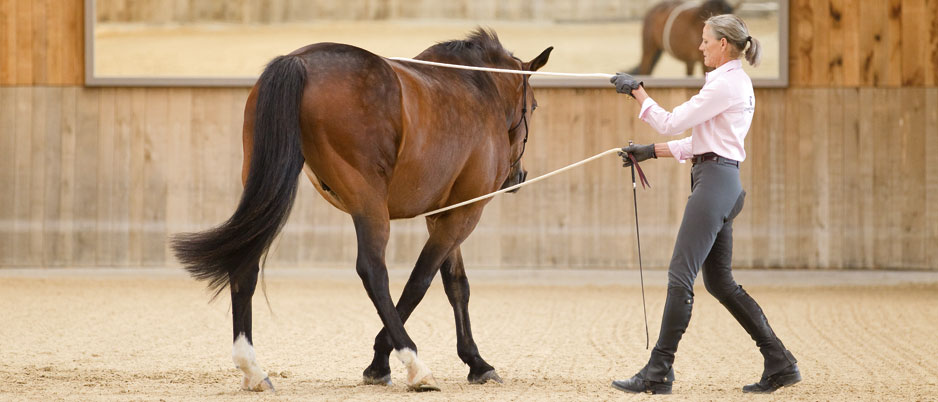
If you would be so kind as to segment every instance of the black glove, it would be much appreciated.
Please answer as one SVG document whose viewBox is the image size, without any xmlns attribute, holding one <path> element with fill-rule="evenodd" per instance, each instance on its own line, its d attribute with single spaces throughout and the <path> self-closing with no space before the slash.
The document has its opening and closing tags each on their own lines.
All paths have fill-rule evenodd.
<svg viewBox="0 0 938 402">
<path fill-rule="evenodd" d="M 633 76 L 623 73 L 616 73 L 616 75 L 610 78 L 610 82 L 616 86 L 616 92 L 626 94 L 632 96 L 632 91 L 643 85 L 643 82 L 635 80 Z"/>
<path fill-rule="evenodd" d="M 623 167 L 628 167 L 632 166 L 632 161 L 629 159 L 628 154 L 632 155 L 636 162 L 641 162 L 651 158 L 657 158 L 655 153 L 654 144 L 650 144 L 646 145 L 630 145 L 621 149 L 618 154 L 623 160 Z"/>
</svg>

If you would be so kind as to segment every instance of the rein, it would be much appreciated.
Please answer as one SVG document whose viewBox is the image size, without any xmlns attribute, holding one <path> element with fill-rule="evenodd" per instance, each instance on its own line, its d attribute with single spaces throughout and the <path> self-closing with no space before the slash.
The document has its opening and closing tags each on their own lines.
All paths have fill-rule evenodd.
<svg viewBox="0 0 938 402">
<path fill-rule="evenodd" d="M 528 128 L 528 124 L 526 116 L 527 105 L 526 100 L 526 96 L 528 81 L 526 77 L 522 77 L 522 82 L 521 117 L 518 123 L 509 129 L 509 133 L 515 130 L 523 123 L 525 128 L 525 136 L 523 140 L 521 152 L 516 160 L 511 164 L 509 169 L 514 168 L 521 160 L 526 149 L 526 144 L 528 140 L 528 136 L 529 132 Z"/>
</svg>

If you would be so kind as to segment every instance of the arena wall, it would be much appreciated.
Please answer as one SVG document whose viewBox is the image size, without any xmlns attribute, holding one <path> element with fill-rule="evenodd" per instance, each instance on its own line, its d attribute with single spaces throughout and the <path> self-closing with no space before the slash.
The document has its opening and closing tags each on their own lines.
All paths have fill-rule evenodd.
<svg viewBox="0 0 938 402">
<path fill-rule="evenodd" d="M 938 0 L 791 0 L 790 88 L 757 90 L 756 116 L 747 143 L 749 158 L 741 167 L 748 203 L 735 225 L 735 265 L 742 267 L 914 269 L 938 270 Z M 247 88 L 84 88 L 83 81 L 82 1 L 0 0 L 0 189 L 0 267 L 175 266 L 164 240 L 169 233 L 205 228 L 226 219 L 237 201 L 240 183 L 240 123 Z M 630 178 L 612 157 L 494 200 L 462 251 L 468 266 L 515 268 L 637 268 Z M 662 140 L 635 118 L 637 107 L 609 89 L 537 89 L 539 108 L 532 122 L 532 138 L 524 161 L 532 177 L 632 140 L 640 143 Z M 356 247 L 350 219 L 329 206 L 307 185 L 303 184 L 292 216 L 269 261 L 276 266 L 352 266 Z M 638 192 L 645 267 L 666 267 L 689 187 L 689 165 L 657 161 L 644 166 L 654 188 Z M 425 235 L 422 221 L 395 221 L 387 257 L 392 266 L 409 266 L 415 261 Z M 666 107 L 674 107 L 697 91 L 683 88 L 653 88 L 649 92 Z"/>
</svg>

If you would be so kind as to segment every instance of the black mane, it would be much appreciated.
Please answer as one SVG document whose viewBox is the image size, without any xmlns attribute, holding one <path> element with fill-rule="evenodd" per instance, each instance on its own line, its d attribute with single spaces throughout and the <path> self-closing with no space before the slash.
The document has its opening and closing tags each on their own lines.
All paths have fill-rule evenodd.
<svg viewBox="0 0 938 402">
<path fill-rule="evenodd" d="M 435 59 L 456 61 L 460 64 L 473 65 L 498 65 L 506 56 L 511 57 L 511 53 L 503 47 L 494 31 L 480 27 L 473 31 L 463 40 L 453 40 L 439 43 L 427 49 L 417 56 L 418 59 Z"/>
</svg>

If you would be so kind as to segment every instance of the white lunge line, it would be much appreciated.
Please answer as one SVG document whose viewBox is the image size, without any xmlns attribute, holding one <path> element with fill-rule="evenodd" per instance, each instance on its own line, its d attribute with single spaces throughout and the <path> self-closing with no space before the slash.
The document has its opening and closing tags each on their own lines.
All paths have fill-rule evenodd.
<svg viewBox="0 0 938 402">
<path fill-rule="evenodd" d="M 615 76 L 611 74 L 597 73 L 568 73 L 546 72 L 520 70 L 504 69 L 470 66 L 435 62 L 401 57 L 389 57 L 388 59 L 393 60 L 451 68 L 460 69 L 480 71 L 527 75 L 560 76 L 563 77 L 587 77 L 604 78 L 608 79 Z"/>
<path fill-rule="evenodd" d="M 616 153 L 622 149 L 619 148 L 613 148 L 588 158 L 561 168 L 527 181 L 478 197 L 462 202 L 432 211 L 416 216 L 417 217 L 423 217 L 439 213 L 476 202 L 482 200 L 493 197 L 498 194 L 506 192 L 534 183 L 565 171 L 592 161 L 612 153 Z"/>
</svg>

